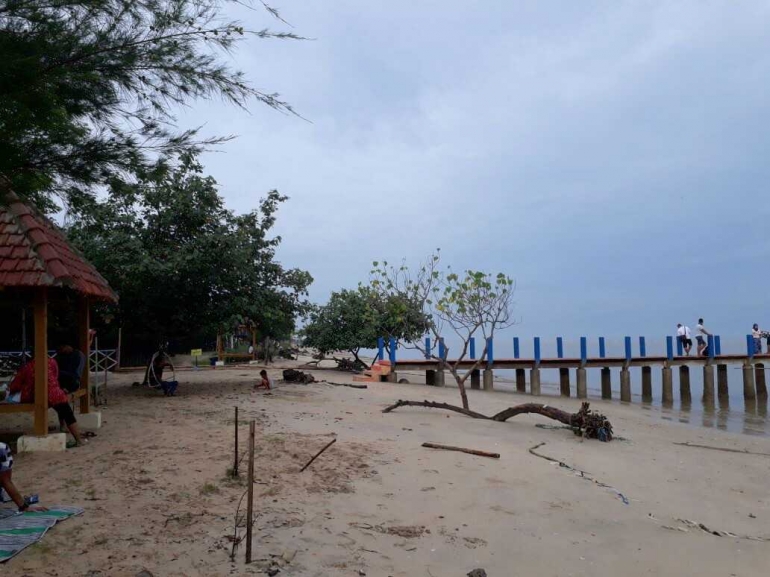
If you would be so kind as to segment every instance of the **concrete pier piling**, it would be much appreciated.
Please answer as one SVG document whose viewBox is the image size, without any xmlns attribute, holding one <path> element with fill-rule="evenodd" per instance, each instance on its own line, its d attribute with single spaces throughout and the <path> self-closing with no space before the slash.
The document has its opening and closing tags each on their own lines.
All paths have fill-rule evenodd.
<svg viewBox="0 0 770 577">
<path fill-rule="evenodd" d="M 620 396 L 622 402 L 631 402 L 631 385 L 630 372 L 628 367 L 622 367 L 620 374 Z"/>
<path fill-rule="evenodd" d="M 719 398 L 729 398 L 728 372 L 728 368 L 726 364 L 717 364 L 717 390 Z"/>
<path fill-rule="evenodd" d="M 746 400 L 756 400 L 755 377 L 754 367 L 747 361 L 743 366 L 743 376 L 744 398 Z"/>
<path fill-rule="evenodd" d="M 534 368 L 530 370 L 530 386 L 531 394 L 535 396 L 540 396 L 541 392 L 540 373 L 540 368 Z"/>
<path fill-rule="evenodd" d="M 559 368 L 560 384 L 560 392 L 561 396 L 570 397 L 570 373 L 569 368 Z"/>
<path fill-rule="evenodd" d="M 576 370 L 577 390 L 577 396 L 579 399 L 583 399 L 587 398 L 587 370 L 583 367 L 581 367 Z"/>
<path fill-rule="evenodd" d="M 641 367 L 642 385 L 642 398 L 643 402 L 651 403 L 653 399 L 652 394 L 652 367 L 648 366 Z"/>
<path fill-rule="evenodd" d="M 679 370 L 680 398 L 680 402 L 684 405 L 689 405 L 692 401 L 689 366 L 685 365 L 680 365 Z"/>
<path fill-rule="evenodd" d="M 526 392 L 526 373 L 525 369 L 516 369 L 516 388 L 517 392 L 524 393 Z"/>
<path fill-rule="evenodd" d="M 433 386 L 437 383 L 435 383 L 436 372 L 435 370 L 426 370 L 426 385 Z"/>
<path fill-rule="evenodd" d="M 665 406 L 669 406 L 673 404 L 673 372 L 671 366 L 664 366 L 662 370 L 662 404 Z"/>
<path fill-rule="evenodd" d="M 494 386 L 493 384 L 494 380 L 494 373 L 492 369 L 484 369 L 483 374 L 483 390 L 488 391 L 492 391 Z"/>
<path fill-rule="evenodd" d="M 438 370 L 435 375 L 434 384 L 435 386 L 439 387 L 443 387 L 445 384 L 445 371 L 443 370 Z"/>
<path fill-rule="evenodd" d="M 715 397 L 715 385 L 714 366 L 709 364 L 708 364 L 703 367 L 703 402 L 709 404 L 713 404 Z"/>
<path fill-rule="evenodd" d="M 609 367 L 605 367 L 601 369 L 601 389 L 602 399 L 608 400 L 612 398 L 611 377 L 611 372 Z"/>
<path fill-rule="evenodd" d="M 474 369 L 476 370 L 471 371 L 471 377 L 470 375 L 471 385 L 471 389 L 476 390 L 481 389 L 481 373 L 479 369 Z"/>
<path fill-rule="evenodd" d="M 755 388 L 757 397 L 767 397 L 767 393 L 766 378 L 765 368 L 763 363 L 755 363 Z"/>
</svg>

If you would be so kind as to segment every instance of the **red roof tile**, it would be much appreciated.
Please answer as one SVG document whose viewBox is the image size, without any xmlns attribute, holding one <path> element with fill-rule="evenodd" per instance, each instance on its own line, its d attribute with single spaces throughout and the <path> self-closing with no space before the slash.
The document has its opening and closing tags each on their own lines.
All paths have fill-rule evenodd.
<svg viewBox="0 0 770 577">
<path fill-rule="evenodd" d="M 66 287 L 85 295 L 115 302 L 117 297 L 106 281 L 96 270 L 76 249 L 69 244 L 64 235 L 55 224 L 31 207 L 26 205 L 0 181 L 0 287 Z"/>
</svg>

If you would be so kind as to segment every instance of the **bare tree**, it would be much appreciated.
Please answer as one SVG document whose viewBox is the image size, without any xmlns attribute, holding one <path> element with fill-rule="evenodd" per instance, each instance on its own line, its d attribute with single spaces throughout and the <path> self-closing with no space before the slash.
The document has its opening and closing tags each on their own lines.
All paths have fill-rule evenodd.
<svg viewBox="0 0 770 577">
<path fill-rule="evenodd" d="M 420 341 L 408 343 L 406 347 L 419 350 L 425 357 L 437 360 L 442 370 L 446 367 L 454 378 L 460 391 L 463 408 L 470 409 L 465 384 L 469 376 L 487 361 L 489 339 L 493 338 L 496 331 L 512 326 L 515 322 L 512 316 L 515 284 L 511 278 L 502 273 L 496 275 L 470 270 L 458 275 L 449 268 L 443 270 L 440 266 L 440 250 L 436 250 L 416 271 L 412 271 L 403 263 L 398 267 L 375 261 L 370 274 L 370 287 L 381 295 L 404 303 L 404 308 L 413 307 L 423 312 L 425 320 L 425 333 L 431 335 L 437 344 L 442 342 L 442 334 L 445 328 L 451 329 L 459 338 L 462 344 L 458 354 L 449 360 L 450 346 L 435 347 L 430 350 Z M 481 354 L 468 371 L 460 371 L 461 364 L 468 355 L 471 339 L 478 335 L 483 338 L 484 346 Z"/>
</svg>

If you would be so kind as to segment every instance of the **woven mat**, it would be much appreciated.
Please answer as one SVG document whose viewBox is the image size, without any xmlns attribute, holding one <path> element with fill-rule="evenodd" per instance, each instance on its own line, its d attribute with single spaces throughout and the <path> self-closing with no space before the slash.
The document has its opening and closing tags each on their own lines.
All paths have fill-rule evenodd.
<svg viewBox="0 0 770 577">
<path fill-rule="evenodd" d="M 83 513 L 83 509 L 73 507 L 55 506 L 44 512 L 29 512 L 19 513 L 14 509 L 0 509 L 0 563 L 7 561 L 19 553 L 24 549 L 42 539 L 46 532 L 57 523 L 66 519 Z"/>
</svg>

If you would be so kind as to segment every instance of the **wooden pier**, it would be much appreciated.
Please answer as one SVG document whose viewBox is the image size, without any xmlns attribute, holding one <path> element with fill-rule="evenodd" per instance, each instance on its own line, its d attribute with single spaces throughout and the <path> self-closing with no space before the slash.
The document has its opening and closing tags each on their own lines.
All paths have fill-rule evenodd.
<svg viewBox="0 0 770 577">
<path fill-rule="evenodd" d="M 605 399 L 612 399 L 611 368 L 620 368 L 620 401 L 631 402 L 631 367 L 641 367 L 641 389 L 643 402 L 652 402 L 655 396 L 652 381 L 652 367 L 661 367 L 661 383 L 660 400 L 665 405 L 673 405 L 673 370 L 675 366 L 679 374 L 680 398 L 683 407 L 691 403 L 690 368 L 700 368 L 703 375 L 703 401 L 708 402 L 729 396 L 728 365 L 742 366 L 744 398 L 749 401 L 767 396 L 764 362 L 770 360 L 770 354 L 755 354 L 752 336 L 747 334 L 745 352 L 737 354 L 722 354 L 719 336 L 709 336 L 705 356 L 684 355 L 680 343 L 670 336 L 666 338 L 667 354 L 647 356 L 645 337 L 639 337 L 638 354 L 632 354 L 632 338 L 624 338 L 624 356 L 607 356 L 604 337 L 599 337 L 599 357 L 588 357 L 586 336 L 580 339 L 580 357 L 564 357 L 562 339 L 557 337 L 557 356 L 553 358 L 541 358 L 540 337 L 534 337 L 532 358 L 521 358 L 518 338 L 513 339 L 513 358 L 494 358 L 494 342 L 489 339 L 486 344 L 487 356 L 479 362 L 476 358 L 474 338 L 469 342 L 469 356 L 459 361 L 448 359 L 442 338 L 439 342 L 437 354 L 432 354 L 430 339 L 425 339 L 425 359 L 397 359 L 397 347 L 395 341 L 390 341 L 389 354 L 393 370 L 390 379 L 396 382 L 398 371 L 425 371 L 427 385 L 443 386 L 448 365 L 456 366 L 458 370 L 472 370 L 469 380 L 471 389 L 493 390 L 494 370 L 514 370 L 516 391 L 537 396 L 541 394 L 541 371 L 548 369 L 558 371 L 561 396 L 587 398 L 587 371 L 592 368 L 601 370 L 601 396 Z M 379 357 L 384 359 L 384 342 L 379 341 Z M 574 386 L 571 376 L 574 370 Z"/>
</svg>

